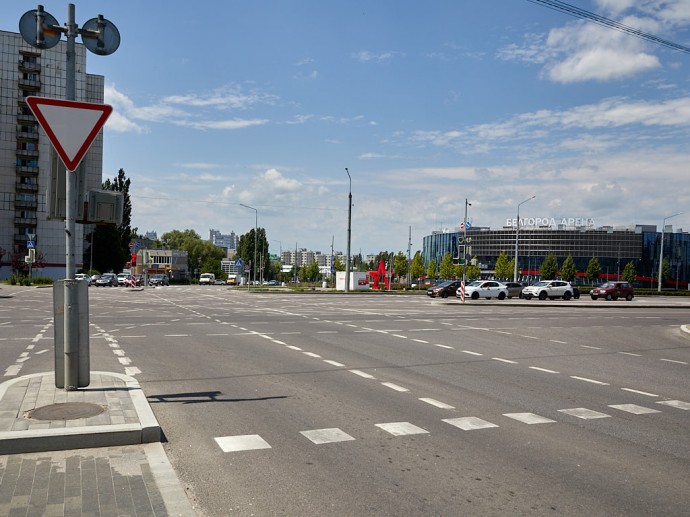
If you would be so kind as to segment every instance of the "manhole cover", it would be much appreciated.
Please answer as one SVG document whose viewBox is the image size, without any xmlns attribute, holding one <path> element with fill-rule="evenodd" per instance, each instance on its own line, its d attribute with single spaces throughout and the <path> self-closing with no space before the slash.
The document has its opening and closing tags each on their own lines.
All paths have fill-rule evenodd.
<svg viewBox="0 0 690 517">
<path fill-rule="evenodd" d="M 79 402 L 69 402 L 67 403 L 60 403 L 54 404 L 34 409 L 26 413 L 27 418 L 42 420 L 69 420 L 93 417 L 103 413 L 107 407 L 96 404 Z"/>
</svg>

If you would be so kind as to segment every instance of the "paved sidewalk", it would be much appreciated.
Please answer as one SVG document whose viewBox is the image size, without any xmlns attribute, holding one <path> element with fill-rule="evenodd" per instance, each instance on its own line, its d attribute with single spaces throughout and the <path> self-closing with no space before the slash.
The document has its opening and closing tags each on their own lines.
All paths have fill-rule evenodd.
<svg viewBox="0 0 690 517">
<path fill-rule="evenodd" d="M 160 427 L 136 379 L 122 374 L 91 371 L 90 386 L 69 392 L 55 387 L 53 372 L 18 377 L 0 384 L 0 502 L 0 515 L 45 516 L 89 515 L 98 516 L 192 516 L 196 515 L 162 447 Z"/>
</svg>

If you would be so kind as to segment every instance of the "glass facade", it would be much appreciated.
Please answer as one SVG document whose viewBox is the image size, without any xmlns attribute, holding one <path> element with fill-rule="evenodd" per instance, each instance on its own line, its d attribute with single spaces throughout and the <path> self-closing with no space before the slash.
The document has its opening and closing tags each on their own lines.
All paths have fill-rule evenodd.
<svg viewBox="0 0 690 517">
<path fill-rule="evenodd" d="M 521 228 L 518 237 L 518 268 L 520 278 L 527 279 L 539 275 L 540 265 L 548 254 L 555 255 L 560 265 L 570 255 L 573 259 L 578 272 L 584 273 L 591 258 L 597 258 L 601 267 L 602 278 L 614 278 L 621 274 L 626 264 L 632 261 L 635 265 L 640 283 L 656 285 L 661 237 L 655 226 L 639 225 L 628 229 L 599 228 L 565 229 L 541 228 Z M 505 252 L 511 261 L 515 254 L 516 228 L 491 229 L 487 228 L 469 228 L 466 233 L 461 231 L 431 234 L 423 238 L 422 257 L 426 266 L 433 259 L 438 266 L 446 253 L 451 253 L 455 263 L 464 257 L 465 246 L 468 259 L 477 258 L 478 264 L 485 275 L 490 276 L 500 253 Z M 664 235 L 664 260 L 670 264 L 671 274 L 666 286 L 686 288 L 690 277 L 690 233 L 666 231 Z"/>
</svg>

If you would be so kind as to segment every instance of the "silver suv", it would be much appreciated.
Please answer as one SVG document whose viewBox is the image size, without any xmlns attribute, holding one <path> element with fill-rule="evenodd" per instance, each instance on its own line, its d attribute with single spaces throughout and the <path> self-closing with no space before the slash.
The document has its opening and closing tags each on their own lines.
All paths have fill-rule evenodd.
<svg viewBox="0 0 690 517">
<path fill-rule="evenodd" d="M 523 298 L 530 300 L 533 297 L 537 297 L 541 300 L 561 298 L 568 300 L 573 297 L 573 287 L 567 282 L 559 280 L 544 280 L 536 283 L 523 289 L 522 294 Z"/>
</svg>

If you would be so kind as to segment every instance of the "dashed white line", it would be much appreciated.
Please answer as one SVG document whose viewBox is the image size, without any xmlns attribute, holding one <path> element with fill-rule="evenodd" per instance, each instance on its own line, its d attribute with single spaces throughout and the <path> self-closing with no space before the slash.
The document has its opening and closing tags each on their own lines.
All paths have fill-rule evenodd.
<svg viewBox="0 0 690 517">
<path fill-rule="evenodd" d="M 602 348 L 598 347 L 585 345 L 581 345 L 581 347 L 591 349 L 599 350 Z"/>
<path fill-rule="evenodd" d="M 462 353 L 463 353 L 476 356 L 483 356 L 483 354 L 471 351 L 465 350 L 463 350 Z"/>
<path fill-rule="evenodd" d="M 303 354 L 308 356 L 311 357 L 317 358 L 321 358 L 322 356 L 319 355 L 311 352 L 303 352 Z"/>
<path fill-rule="evenodd" d="M 528 368 L 535 370 L 547 373 L 551 373 L 556 374 L 560 373 L 560 372 L 548 369 L 532 366 L 531 366 Z"/>
<path fill-rule="evenodd" d="M 492 361 L 493 360 L 510 364 L 519 364 L 518 362 L 506 359 L 496 357 L 492 357 Z"/>
<path fill-rule="evenodd" d="M 408 389 L 393 383 L 389 382 L 382 382 L 381 384 L 396 391 L 401 392 L 407 392 L 410 390 Z"/>
<path fill-rule="evenodd" d="M 345 367 L 345 365 L 336 361 L 330 360 L 324 360 L 325 363 L 338 367 Z"/>
<path fill-rule="evenodd" d="M 662 358 L 661 357 L 660 361 L 668 362 L 672 363 L 681 364 L 687 365 L 689 363 L 682 361 L 668 359 Z"/>
<path fill-rule="evenodd" d="M 660 396 L 652 393 L 637 390 L 629 388 L 621 388 L 621 390 L 638 394 L 651 397 L 658 397 Z"/>
<path fill-rule="evenodd" d="M 404 339 L 408 339 L 407 336 L 402 335 L 398 334 L 393 334 L 394 337 L 396 337 Z"/>
<path fill-rule="evenodd" d="M 632 356 L 637 357 L 641 357 L 641 354 L 632 353 L 626 352 L 617 352 L 620 354 Z"/>
<path fill-rule="evenodd" d="M 358 370 L 348 370 L 352 373 L 361 377 L 368 379 L 374 379 L 376 378 L 372 375 L 362 371 Z"/>
<path fill-rule="evenodd" d="M 608 386 L 609 384 L 604 382 L 592 379 L 582 377 L 574 376 L 570 376 L 571 378 L 595 384 L 600 385 Z"/>
<path fill-rule="evenodd" d="M 430 342 L 428 341 L 427 341 L 419 339 L 413 339 L 411 340 L 419 343 L 427 344 Z"/>
<path fill-rule="evenodd" d="M 298 351 L 302 351 L 303 350 L 299 347 L 292 345 L 287 345 L 287 348 Z"/>
<path fill-rule="evenodd" d="M 435 346 L 446 349 L 454 349 L 454 347 L 446 345 L 440 344 L 436 344 L 433 346 Z"/>
<path fill-rule="evenodd" d="M 419 400 L 427 403 L 436 407 L 443 409 L 455 409 L 455 407 L 451 405 L 445 403 L 431 398 L 419 398 Z"/>
</svg>

